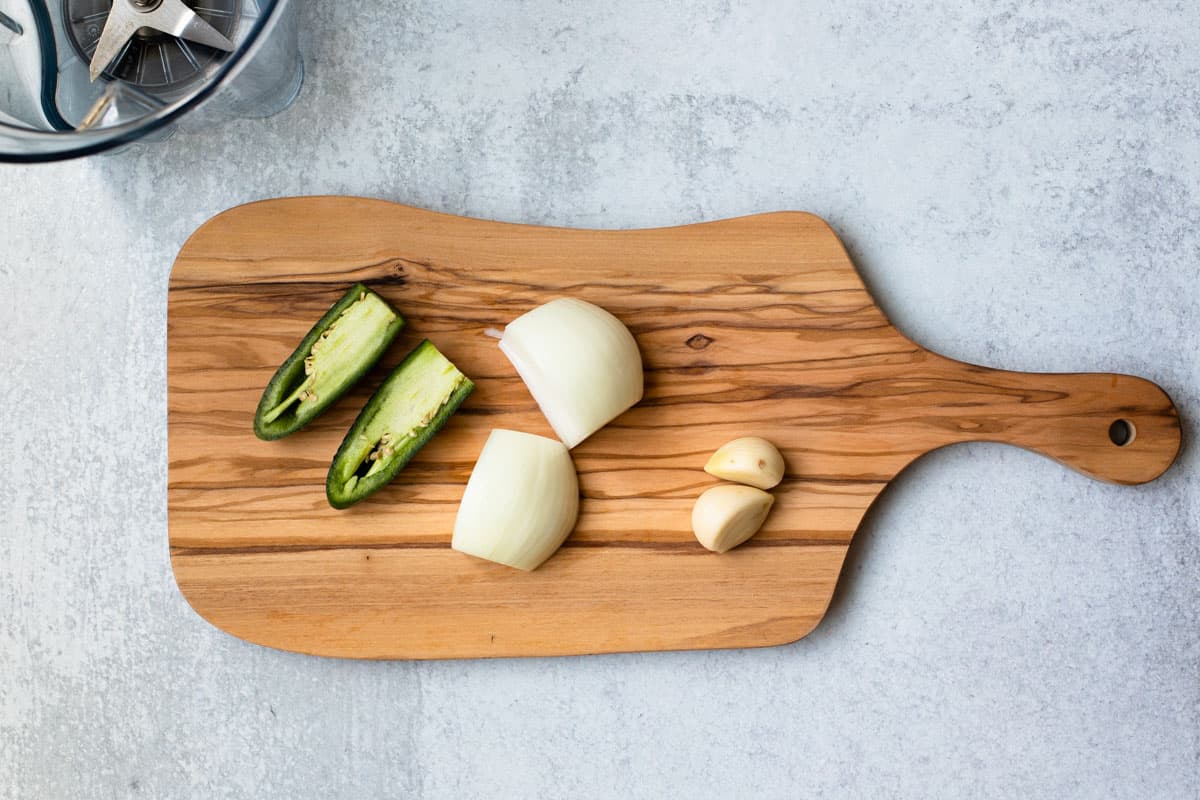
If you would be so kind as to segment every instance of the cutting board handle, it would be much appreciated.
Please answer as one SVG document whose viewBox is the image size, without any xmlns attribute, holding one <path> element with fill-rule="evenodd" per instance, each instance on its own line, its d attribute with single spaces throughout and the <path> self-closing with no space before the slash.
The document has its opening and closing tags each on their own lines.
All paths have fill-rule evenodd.
<svg viewBox="0 0 1200 800">
<path fill-rule="evenodd" d="M 959 441 L 993 441 L 1015 445 L 1044 454 L 1090 477 L 1118 484 L 1140 484 L 1157 478 L 1173 463 L 1181 447 L 1181 428 L 1177 410 L 1165 390 L 1149 380 L 1122 374 L 1095 373 L 1051 374 L 1011 372 L 956 362 L 939 357 L 953 374 L 959 401 L 941 405 L 953 413 Z"/>
</svg>

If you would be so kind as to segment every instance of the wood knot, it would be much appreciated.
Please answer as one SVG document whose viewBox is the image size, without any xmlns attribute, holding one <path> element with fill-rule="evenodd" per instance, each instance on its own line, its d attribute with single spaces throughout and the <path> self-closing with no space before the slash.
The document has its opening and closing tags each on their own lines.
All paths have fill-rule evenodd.
<svg viewBox="0 0 1200 800">
<path fill-rule="evenodd" d="M 369 279 L 371 283 L 393 286 L 404 286 L 408 283 L 406 262 L 398 257 L 377 262 L 369 266 L 380 271 L 378 275 Z"/>
<path fill-rule="evenodd" d="M 708 347 L 714 340 L 714 339 L 703 334 L 698 333 L 686 340 L 686 345 L 692 349 L 697 350 L 702 350 Z"/>
</svg>

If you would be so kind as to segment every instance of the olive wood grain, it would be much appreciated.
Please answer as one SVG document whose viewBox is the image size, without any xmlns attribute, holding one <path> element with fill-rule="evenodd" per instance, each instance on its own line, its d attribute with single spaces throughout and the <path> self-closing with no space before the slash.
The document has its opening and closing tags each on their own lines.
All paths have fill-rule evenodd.
<svg viewBox="0 0 1200 800">
<path fill-rule="evenodd" d="M 956 442 L 992 440 L 1030 448 L 1098 479 L 1131 484 L 1154 479 L 1172 463 L 1180 444 L 1180 424 L 1170 398 L 1149 380 L 1114 374 L 1023 374 L 967 365 L 930 353 L 895 330 L 869 296 L 836 235 L 817 216 L 788 212 L 655 230 L 603 231 L 542 228 L 464 219 L 368 199 L 319 197 L 266 201 L 232 209 L 207 222 L 184 244 L 170 279 L 168 327 L 170 555 L 180 590 L 201 616 L 236 636 L 269 646 L 315 654 L 369 658 L 513 656 L 768 645 L 797 640 L 815 627 L 827 608 L 851 538 L 867 509 L 894 476 L 925 452 Z M 452 522 L 467 478 L 490 428 L 504 427 L 552 435 L 527 391 L 486 331 L 561 294 L 591 300 L 618 315 L 636 335 L 647 368 L 645 400 L 573 451 L 582 493 L 580 522 L 562 550 L 534 573 L 522 573 L 449 550 Z M 422 337 L 430 337 L 479 387 L 460 411 L 392 486 L 348 511 L 328 507 L 322 480 L 343 434 L 380 376 Z M 373 374 L 309 429 L 277 442 L 257 441 L 250 426 L 258 397 L 273 372 L 311 325 L 353 281 L 366 281 L 401 309 L 409 325 Z M 701 469 L 718 445 L 745 434 L 775 441 L 788 463 L 774 509 L 760 535 L 724 556 L 706 552 L 689 532 L 692 501 L 715 481 Z M 1109 440 L 1109 426 L 1128 419 L 1137 433 L 1123 448 Z"/>
</svg>

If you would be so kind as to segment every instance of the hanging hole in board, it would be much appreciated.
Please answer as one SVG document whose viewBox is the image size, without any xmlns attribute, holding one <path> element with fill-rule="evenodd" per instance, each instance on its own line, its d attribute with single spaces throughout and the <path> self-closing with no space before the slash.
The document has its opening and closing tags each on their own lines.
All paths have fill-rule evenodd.
<svg viewBox="0 0 1200 800">
<path fill-rule="evenodd" d="M 1111 442 L 1118 447 L 1123 447 L 1133 442 L 1136 435 L 1136 431 L 1135 427 L 1131 421 L 1124 419 L 1117 419 L 1110 424 L 1108 431 L 1108 435 Z"/>
</svg>

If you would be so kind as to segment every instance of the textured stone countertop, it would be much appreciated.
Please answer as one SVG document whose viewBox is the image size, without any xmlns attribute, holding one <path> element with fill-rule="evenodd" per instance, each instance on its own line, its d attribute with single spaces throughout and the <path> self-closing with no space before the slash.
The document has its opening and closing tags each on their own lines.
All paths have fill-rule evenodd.
<svg viewBox="0 0 1200 800">
<path fill-rule="evenodd" d="M 33 167 L 0 166 L 0 464 L 0 798 L 1030 797 L 1195 798 L 1200 795 L 1200 475 L 1194 446 L 1158 481 L 1133 489 L 1094 482 L 1037 455 L 1001 446 L 958 446 L 925 457 L 897 480 L 859 531 L 829 616 L 807 640 L 765 650 L 428 663 L 361 663 L 296 656 L 243 643 L 201 622 L 176 591 L 168 562 L 166 519 L 165 295 L 173 254 L 205 218 L 245 200 L 292 194 L 351 192 L 482 218 L 573 226 L 638 227 L 691 222 L 777 209 L 811 210 L 832 222 L 888 315 L 915 340 L 956 358 L 1021 370 L 1130 372 L 1156 380 L 1174 397 L 1193 441 L 1200 412 L 1200 7 L 1184 2 L 853 0 L 846 2 L 480 2 L 315 3 L 304 10 L 307 81 L 298 103 L 273 119 L 229 124 L 112 156 Z"/>
</svg>

